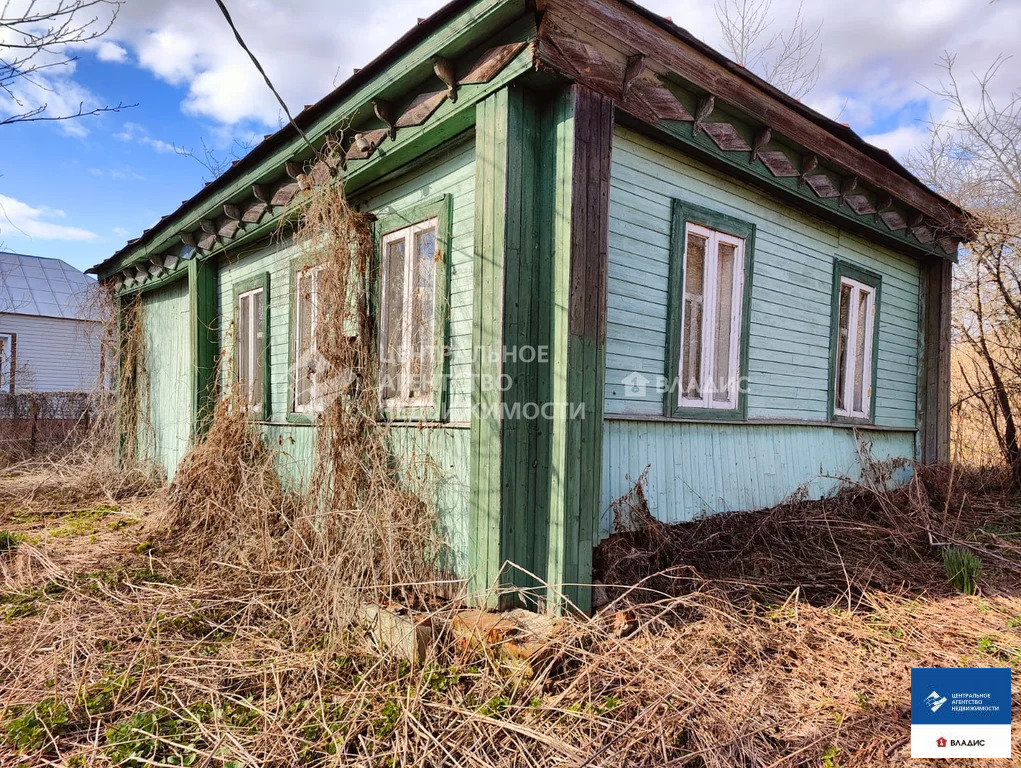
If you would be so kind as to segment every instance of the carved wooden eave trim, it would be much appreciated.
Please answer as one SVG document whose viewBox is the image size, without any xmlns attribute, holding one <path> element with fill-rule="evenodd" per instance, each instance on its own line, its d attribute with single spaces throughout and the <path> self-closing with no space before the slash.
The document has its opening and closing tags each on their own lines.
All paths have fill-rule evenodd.
<svg viewBox="0 0 1021 768">
<path fill-rule="evenodd" d="M 204 257 L 229 249 L 236 240 L 257 228 L 263 228 L 279 217 L 288 215 L 301 192 L 317 185 L 330 183 L 342 166 L 369 162 L 391 142 L 397 142 L 403 129 L 426 127 L 445 102 L 455 103 L 459 92 L 466 87 L 468 96 L 477 100 L 500 74 L 529 47 L 529 40 L 486 47 L 480 54 L 464 60 L 446 59 L 434 61 L 437 79 L 422 82 L 417 89 L 394 98 L 373 97 L 366 102 L 376 125 L 357 122 L 340 135 L 334 134 L 330 137 L 339 147 L 339 153 L 328 162 L 321 160 L 310 166 L 309 161 L 297 157 L 284 161 L 275 173 L 248 187 L 244 195 L 222 204 L 199 221 L 193 230 L 180 232 L 178 238 L 188 252 L 184 257 L 171 249 L 155 257 L 155 263 L 163 264 L 172 259 L 179 270 L 182 260 L 194 254 Z M 118 279 L 118 291 L 135 291 L 147 286 L 146 279 L 132 271 L 129 279 Z M 527 54 L 529 65 L 535 60 L 532 52 Z M 437 90 L 435 85 L 441 81 L 445 89 Z M 167 275 L 161 272 L 161 283 Z"/>
<path fill-rule="evenodd" d="M 395 51 L 384 57 L 392 72 L 377 65 L 298 117 L 317 148 L 336 143 L 336 157 L 311 165 L 309 147 L 284 129 L 202 192 L 96 269 L 108 276 L 118 274 L 126 286 L 166 279 L 194 255 L 204 257 L 270 231 L 280 218 L 291 215 L 302 191 L 329 182 L 342 170 L 364 180 L 395 169 L 416 151 L 436 146 L 448 132 L 431 128 L 441 124 L 463 132 L 471 123 L 470 110 L 482 97 L 533 69 L 546 70 L 579 82 L 611 99 L 619 112 L 731 171 L 737 177 L 780 192 L 784 199 L 839 221 L 853 221 L 882 239 L 918 252 L 950 254 L 956 250 L 961 213 L 919 184 L 864 152 L 840 131 L 814 121 L 791 101 L 751 82 L 669 26 L 620 0 L 534 0 L 534 15 L 523 6 L 512 16 L 507 0 L 474 0 L 445 11 L 459 19 L 449 35 L 438 31 L 415 51 Z M 133 265 L 148 261 L 163 268 L 158 277 L 139 275 Z M 491 22 L 480 31 L 483 16 Z"/>
<path fill-rule="evenodd" d="M 733 155 L 742 154 L 744 166 L 755 173 L 759 183 L 769 182 L 846 219 L 879 236 L 917 251 L 956 256 L 956 244 L 948 251 L 948 241 L 965 237 L 959 213 L 934 193 L 885 166 L 765 92 L 749 84 L 632 9 L 613 0 L 543 0 L 538 46 L 539 66 L 562 73 L 614 100 L 618 109 L 688 144 L 735 164 Z M 635 84 L 647 78 L 657 84 L 655 106 L 639 98 Z M 905 219 L 911 211 L 922 214 L 924 220 L 909 227 Z M 936 239 L 932 232 L 957 233 Z M 663 105 L 673 106 L 671 115 Z M 689 123 L 684 130 L 676 124 Z"/>
</svg>

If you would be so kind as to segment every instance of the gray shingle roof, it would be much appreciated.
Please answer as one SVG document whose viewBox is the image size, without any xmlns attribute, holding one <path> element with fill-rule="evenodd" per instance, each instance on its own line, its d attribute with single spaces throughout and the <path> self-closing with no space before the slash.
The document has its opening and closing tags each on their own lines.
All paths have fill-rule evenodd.
<svg viewBox="0 0 1021 768">
<path fill-rule="evenodd" d="M 98 320 L 98 311 L 95 302 L 96 281 L 60 259 L 38 257 L 5 252 L 0 252 L 0 313 L 43 316 L 69 319 Z"/>
</svg>

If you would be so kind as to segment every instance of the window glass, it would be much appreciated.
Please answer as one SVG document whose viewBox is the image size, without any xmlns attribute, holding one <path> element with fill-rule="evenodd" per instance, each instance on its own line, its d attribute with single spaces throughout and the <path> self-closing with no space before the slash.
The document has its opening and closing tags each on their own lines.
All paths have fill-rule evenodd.
<svg viewBox="0 0 1021 768">
<path fill-rule="evenodd" d="M 738 404 L 740 332 L 743 297 L 744 243 L 743 239 L 688 222 L 687 227 L 684 273 L 678 405 L 682 407 L 734 409 Z"/>
<path fill-rule="evenodd" d="M 428 405 L 432 402 L 436 353 L 435 304 L 437 246 L 437 219 L 432 219 L 385 235 L 382 244 L 383 262 L 381 352 L 381 398 L 384 404 L 391 407 Z"/>
<path fill-rule="evenodd" d="M 681 389 L 685 398 L 696 399 L 701 397 L 702 329 L 705 253 L 707 242 L 706 238 L 690 233 L 687 240 L 684 303 Z"/>
<path fill-rule="evenodd" d="M 875 287 L 841 275 L 837 316 L 834 387 L 834 411 L 836 415 L 858 418 L 869 418 L 871 410 L 872 361 L 875 325 Z"/>
<path fill-rule="evenodd" d="M 240 294 L 238 298 L 236 332 L 237 337 L 236 352 L 238 381 L 241 397 L 247 409 L 257 410 L 262 407 L 264 379 L 265 351 L 264 346 L 264 314 L 263 309 L 264 293 L 262 287 Z"/>
<path fill-rule="evenodd" d="M 320 374 L 322 363 L 318 353 L 317 337 L 320 320 L 319 300 L 322 266 L 295 272 L 295 325 L 294 394 L 294 410 L 301 413 L 321 411 Z"/>
</svg>

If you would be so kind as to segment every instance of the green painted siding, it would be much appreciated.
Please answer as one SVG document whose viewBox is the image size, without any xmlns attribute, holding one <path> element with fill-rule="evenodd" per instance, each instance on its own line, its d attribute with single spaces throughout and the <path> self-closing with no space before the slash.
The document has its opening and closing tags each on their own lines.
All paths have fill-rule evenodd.
<svg viewBox="0 0 1021 768">
<path fill-rule="evenodd" d="M 602 535 L 609 533 L 612 522 L 611 502 L 627 493 L 644 470 L 649 469 L 647 493 L 651 513 L 664 522 L 688 521 L 701 514 L 760 509 L 776 505 L 803 488 L 809 498 L 820 498 L 833 492 L 843 479 L 860 480 L 859 447 L 852 430 L 841 427 L 805 425 L 743 425 L 698 423 L 646 422 L 631 420 L 608 420 L 604 423 L 602 504 Z M 914 433 L 869 431 L 857 433 L 876 460 L 913 456 Z M 906 472 L 900 472 L 899 479 L 907 478 Z"/>
<path fill-rule="evenodd" d="M 359 209 L 372 211 L 381 217 L 400 212 L 422 203 L 435 201 L 440 195 L 450 194 L 452 198 L 450 300 L 450 377 L 449 384 L 450 422 L 467 424 L 470 420 L 471 374 L 471 342 L 475 195 L 475 146 L 468 134 L 422 169 L 370 192 L 366 199 L 358 199 Z"/>
<path fill-rule="evenodd" d="M 405 462 L 424 496 L 433 501 L 452 552 L 450 569 L 462 576 L 467 556 L 468 456 L 471 374 L 471 334 L 475 159 L 473 142 L 468 135 L 404 175 L 375 187 L 354 203 L 383 217 L 447 195 L 452 197 L 450 329 L 450 427 L 394 427 L 391 432 L 398 455 Z M 297 485 L 309 477 L 314 455 L 315 427 L 285 422 L 289 407 L 291 262 L 299 253 L 294 246 L 277 241 L 220 264 L 218 294 L 221 345 L 227 344 L 234 317 L 234 286 L 268 272 L 269 278 L 269 344 L 270 418 L 262 427 L 267 443 L 276 450 L 279 473 L 288 484 Z"/>
<path fill-rule="evenodd" d="M 749 348 L 748 419 L 827 420 L 833 259 L 840 258 L 879 273 L 882 277 L 876 405 L 876 424 L 909 429 L 915 428 L 919 271 L 918 263 L 776 203 L 751 187 L 729 180 L 700 163 L 629 130 L 616 129 L 612 170 L 607 348 L 606 414 L 655 416 L 662 415 L 662 396 L 651 389 L 642 397 L 628 397 L 623 379 L 634 370 L 650 378 L 665 373 L 667 297 L 671 201 L 676 198 L 754 223 L 757 227 L 752 284 Z"/>
<path fill-rule="evenodd" d="M 188 449 L 191 431 L 191 366 L 188 279 L 181 279 L 146 295 L 142 305 L 142 320 L 145 338 L 146 365 L 149 378 L 149 392 L 140 405 L 143 415 L 140 421 L 139 447 L 141 457 L 166 475 L 167 481 L 172 480 L 180 460 Z"/>
</svg>

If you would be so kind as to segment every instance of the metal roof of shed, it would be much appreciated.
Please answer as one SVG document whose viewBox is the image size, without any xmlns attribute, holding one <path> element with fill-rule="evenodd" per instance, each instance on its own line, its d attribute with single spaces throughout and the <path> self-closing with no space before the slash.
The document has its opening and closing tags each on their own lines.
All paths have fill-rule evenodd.
<svg viewBox="0 0 1021 768">
<path fill-rule="evenodd" d="M 93 293 L 97 285 L 96 281 L 62 260 L 0 251 L 0 313 L 41 316 L 78 320 L 98 320 L 98 312 L 93 300 Z"/>
</svg>

